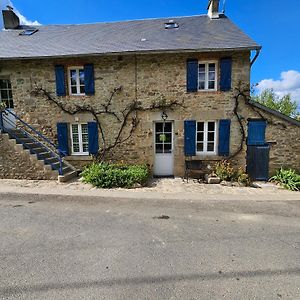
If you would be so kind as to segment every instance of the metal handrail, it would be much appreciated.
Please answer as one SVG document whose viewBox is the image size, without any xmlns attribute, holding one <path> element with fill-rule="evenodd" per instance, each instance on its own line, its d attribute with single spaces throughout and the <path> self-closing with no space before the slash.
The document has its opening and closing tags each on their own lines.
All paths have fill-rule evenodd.
<svg viewBox="0 0 300 300">
<path fill-rule="evenodd" d="M 56 145 L 31 126 L 21 119 L 18 116 L 7 109 L 3 110 L 5 111 L 0 112 L 1 116 L 0 121 L 0 128 L 2 128 L 2 130 L 9 131 L 10 134 L 19 142 L 28 149 L 29 149 L 37 155 L 40 154 L 34 150 L 34 148 L 29 147 L 13 133 L 13 131 L 6 128 L 5 129 L 4 123 L 4 119 L 3 117 L 5 113 L 6 115 L 10 114 L 23 124 L 23 125 L 31 130 L 39 137 L 43 140 L 42 142 L 26 130 L 22 128 L 17 128 L 20 130 L 27 136 L 31 138 L 39 143 L 43 146 L 49 151 L 54 154 L 59 161 L 59 175 L 63 175 L 63 162 L 62 157 L 64 156 L 62 152 L 58 149 L 57 149 Z M 9 120 L 10 119 L 5 118 L 5 121 L 11 124 L 13 123 Z M 43 142 L 45 142 L 48 144 L 53 147 L 48 146 Z"/>
</svg>

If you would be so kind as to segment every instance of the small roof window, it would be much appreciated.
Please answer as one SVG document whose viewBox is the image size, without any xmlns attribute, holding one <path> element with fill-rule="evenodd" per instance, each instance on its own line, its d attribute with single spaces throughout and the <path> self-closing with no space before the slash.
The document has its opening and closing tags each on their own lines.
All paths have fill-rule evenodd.
<svg viewBox="0 0 300 300">
<path fill-rule="evenodd" d="M 179 24 L 173 20 L 169 20 L 169 21 L 165 23 L 165 29 L 174 29 L 179 28 Z"/>
<path fill-rule="evenodd" d="M 23 31 L 18 35 L 23 36 L 28 36 L 32 35 L 38 31 L 38 29 L 27 29 Z"/>
</svg>

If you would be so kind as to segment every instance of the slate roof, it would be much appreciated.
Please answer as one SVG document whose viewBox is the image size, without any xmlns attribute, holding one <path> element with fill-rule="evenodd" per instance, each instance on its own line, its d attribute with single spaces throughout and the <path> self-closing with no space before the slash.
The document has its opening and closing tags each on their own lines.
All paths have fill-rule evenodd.
<svg viewBox="0 0 300 300">
<path fill-rule="evenodd" d="M 269 108 L 255 101 L 251 100 L 249 102 L 251 105 L 256 107 L 260 109 L 265 111 L 266 112 L 274 115 L 278 117 L 279 118 L 283 119 L 288 122 L 294 125 L 296 125 L 300 127 L 300 121 L 299 121 L 295 119 L 285 115 L 275 110 Z"/>
<path fill-rule="evenodd" d="M 212 51 L 246 49 L 252 50 L 261 49 L 259 45 L 244 33 L 225 16 L 223 16 L 219 19 L 211 19 L 206 15 L 200 15 L 198 16 L 152 19 L 119 22 L 78 25 L 58 25 L 40 26 L 36 27 L 39 31 L 30 36 L 20 36 L 19 33 L 25 29 L 15 30 L 4 30 L 0 32 L 0 59 L 38 58 L 72 56 L 127 53 L 159 52 Z M 171 19 L 179 24 L 179 29 L 165 29 L 164 24 Z"/>
</svg>

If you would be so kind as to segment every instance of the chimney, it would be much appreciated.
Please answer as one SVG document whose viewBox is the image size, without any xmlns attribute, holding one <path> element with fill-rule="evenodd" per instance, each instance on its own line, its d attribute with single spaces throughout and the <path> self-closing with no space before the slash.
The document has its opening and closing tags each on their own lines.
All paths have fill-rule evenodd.
<svg viewBox="0 0 300 300">
<path fill-rule="evenodd" d="M 212 19 L 216 19 L 220 18 L 219 6 L 219 2 L 221 1 L 217 0 L 209 0 L 208 6 L 207 10 L 208 8 L 208 16 Z"/>
<path fill-rule="evenodd" d="M 3 20 L 4 28 L 7 29 L 18 29 L 20 25 L 20 21 L 18 16 L 14 13 L 13 8 L 9 6 L 7 6 L 7 10 L 2 10 Z"/>
</svg>

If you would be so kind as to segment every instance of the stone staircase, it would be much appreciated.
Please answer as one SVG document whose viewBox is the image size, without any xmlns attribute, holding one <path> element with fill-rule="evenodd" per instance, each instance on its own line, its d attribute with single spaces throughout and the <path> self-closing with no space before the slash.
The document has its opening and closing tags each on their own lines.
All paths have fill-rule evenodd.
<svg viewBox="0 0 300 300">
<path fill-rule="evenodd" d="M 57 175 L 59 182 L 65 182 L 77 177 L 77 172 L 76 168 L 64 160 L 60 160 L 60 157 L 52 150 L 40 141 L 23 131 L 18 129 L 14 129 L 7 132 L 10 139 L 15 139 L 16 143 L 23 146 L 23 149 L 29 151 L 30 154 L 38 160 L 44 163 L 45 167 L 48 171 L 50 169 Z"/>
<path fill-rule="evenodd" d="M 14 141 L 11 145 L 19 155 L 19 157 L 22 156 L 22 150 L 27 153 L 22 159 L 38 167 L 39 173 L 45 171 L 42 177 L 52 179 L 57 177 L 59 182 L 65 182 L 77 177 L 77 169 L 69 163 L 63 159 L 64 155 L 57 147 L 57 146 L 46 137 L 9 110 L 5 109 L 0 115 L 0 125 L 1 133 L 9 138 L 9 140 Z M 10 121 L 14 118 L 15 122 Z M 41 175 L 37 176 L 41 178 Z"/>
</svg>

